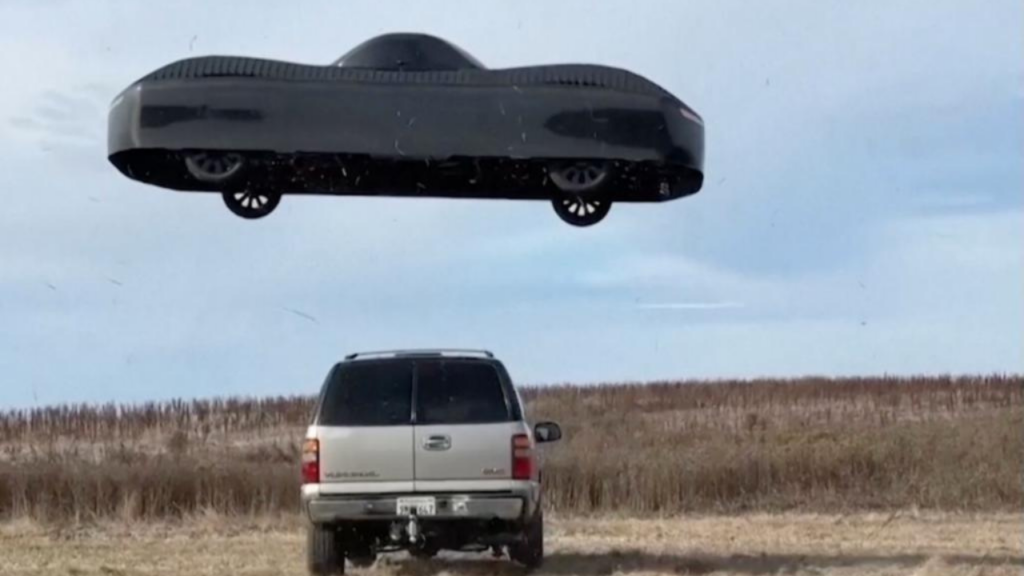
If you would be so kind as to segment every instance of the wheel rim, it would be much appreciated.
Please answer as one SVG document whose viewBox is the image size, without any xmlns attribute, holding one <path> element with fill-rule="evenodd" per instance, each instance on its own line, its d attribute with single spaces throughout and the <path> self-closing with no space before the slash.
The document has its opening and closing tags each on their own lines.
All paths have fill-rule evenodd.
<svg viewBox="0 0 1024 576">
<path fill-rule="evenodd" d="M 596 199 L 586 199 L 576 196 L 561 200 L 562 207 L 565 212 L 577 218 L 584 219 L 591 217 L 595 214 L 599 213 L 603 206 L 603 201 Z"/>
<path fill-rule="evenodd" d="M 229 210 L 238 216 L 248 219 L 254 219 L 261 218 L 271 213 L 279 204 L 281 197 L 279 193 L 263 190 L 233 190 L 221 192 L 222 197 Z"/>
<path fill-rule="evenodd" d="M 577 226 L 589 226 L 602 220 L 609 212 L 611 205 L 611 201 L 601 198 L 594 198 L 575 195 L 553 200 L 553 204 L 557 213 L 565 222 Z"/>
<path fill-rule="evenodd" d="M 561 190 L 573 192 L 591 190 L 601 185 L 608 176 L 608 170 L 605 163 L 589 161 L 577 161 L 558 166 L 549 172 L 551 179 Z"/>
<path fill-rule="evenodd" d="M 186 157 L 186 167 L 193 176 L 201 181 L 216 182 L 226 180 L 238 173 L 244 163 L 244 159 L 240 154 L 234 153 L 223 154 L 201 152 Z"/>
<path fill-rule="evenodd" d="M 271 196 L 267 193 L 263 192 L 243 191 L 231 193 L 231 197 L 236 205 L 247 211 L 256 212 L 264 212 L 271 203 Z"/>
</svg>

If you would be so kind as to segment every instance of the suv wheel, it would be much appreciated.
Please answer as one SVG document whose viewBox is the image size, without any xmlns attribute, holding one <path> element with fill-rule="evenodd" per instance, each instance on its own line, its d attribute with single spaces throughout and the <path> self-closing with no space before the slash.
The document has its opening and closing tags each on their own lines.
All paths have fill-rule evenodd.
<svg viewBox="0 0 1024 576">
<path fill-rule="evenodd" d="M 524 529 L 523 540 L 509 547 L 509 555 L 512 560 L 531 570 L 537 569 L 542 565 L 544 556 L 544 540 L 543 513 L 538 510 L 535 516 Z"/>
<path fill-rule="evenodd" d="M 344 574 L 345 562 L 344 553 L 342 552 L 337 531 L 330 527 L 319 525 L 313 525 L 308 528 L 307 539 L 307 564 L 309 573 L 314 576 L 331 576 Z"/>
</svg>

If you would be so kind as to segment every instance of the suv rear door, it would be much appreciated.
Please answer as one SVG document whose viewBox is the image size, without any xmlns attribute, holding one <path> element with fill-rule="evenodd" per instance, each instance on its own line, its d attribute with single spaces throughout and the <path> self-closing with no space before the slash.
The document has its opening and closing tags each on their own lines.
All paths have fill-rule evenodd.
<svg viewBox="0 0 1024 576">
<path fill-rule="evenodd" d="M 515 434 L 525 432 L 525 425 L 520 421 L 518 404 L 494 362 L 469 359 L 438 358 L 417 360 L 415 420 L 415 490 L 424 492 L 441 491 L 482 491 L 508 489 L 511 478 L 512 439 Z"/>
<path fill-rule="evenodd" d="M 321 492 L 326 494 L 410 492 L 414 489 L 412 405 L 413 389 L 413 364 L 410 360 L 393 358 L 378 361 L 370 360 L 341 363 L 332 371 L 321 399 L 317 422 L 317 435 L 320 442 Z"/>
</svg>

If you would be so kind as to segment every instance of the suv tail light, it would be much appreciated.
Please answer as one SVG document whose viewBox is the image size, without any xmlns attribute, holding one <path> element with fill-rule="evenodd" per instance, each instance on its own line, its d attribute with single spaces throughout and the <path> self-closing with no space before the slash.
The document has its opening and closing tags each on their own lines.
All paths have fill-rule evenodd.
<svg viewBox="0 0 1024 576">
<path fill-rule="evenodd" d="M 302 479 L 304 484 L 319 484 L 320 478 L 319 441 L 316 439 L 308 439 L 303 443 L 302 458 Z"/>
<path fill-rule="evenodd" d="M 514 480 L 528 480 L 532 478 L 534 467 L 534 457 L 533 446 L 529 436 L 525 434 L 518 434 L 512 437 L 512 476 Z"/>
</svg>

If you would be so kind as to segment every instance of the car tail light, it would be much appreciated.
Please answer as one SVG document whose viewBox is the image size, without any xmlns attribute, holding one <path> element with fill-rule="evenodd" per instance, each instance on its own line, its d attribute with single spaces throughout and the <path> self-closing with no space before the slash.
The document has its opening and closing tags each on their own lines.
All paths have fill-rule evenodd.
<svg viewBox="0 0 1024 576">
<path fill-rule="evenodd" d="M 525 434 L 519 434 L 512 437 L 512 477 L 516 480 L 528 480 L 532 478 L 534 467 L 534 455 L 532 442 L 529 436 Z"/>
<path fill-rule="evenodd" d="M 308 439 L 303 443 L 302 460 L 302 479 L 304 484 L 318 484 L 320 481 L 319 441 L 315 439 Z"/>
</svg>

